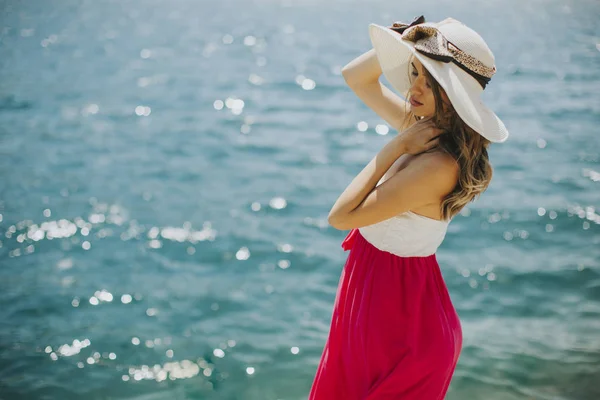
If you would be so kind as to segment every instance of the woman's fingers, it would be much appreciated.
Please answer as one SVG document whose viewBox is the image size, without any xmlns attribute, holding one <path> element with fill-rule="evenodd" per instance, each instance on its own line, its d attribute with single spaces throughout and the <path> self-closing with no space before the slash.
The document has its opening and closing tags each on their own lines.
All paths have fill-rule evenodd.
<svg viewBox="0 0 600 400">
<path fill-rule="evenodd" d="M 431 117 L 429 118 L 421 120 L 416 124 L 401 133 L 408 146 L 410 154 L 417 154 L 423 151 L 426 151 L 440 145 L 439 144 L 441 135 L 445 133 L 445 130 L 438 128 Z"/>
<path fill-rule="evenodd" d="M 430 139 L 429 137 L 430 142 L 432 140 L 438 139 L 444 132 L 444 131 L 437 129 L 435 130 L 433 130 L 430 134 Z"/>
<path fill-rule="evenodd" d="M 442 129 L 436 128 L 434 131 L 433 136 L 434 138 L 438 138 L 443 135 L 446 131 Z"/>
<path fill-rule="evenodd" d="M 430 149 L 431 148 L 437 146 L 439 142 L 439 139 L 434 139 L 432 140 L 427 143 Z"/>
</svg>

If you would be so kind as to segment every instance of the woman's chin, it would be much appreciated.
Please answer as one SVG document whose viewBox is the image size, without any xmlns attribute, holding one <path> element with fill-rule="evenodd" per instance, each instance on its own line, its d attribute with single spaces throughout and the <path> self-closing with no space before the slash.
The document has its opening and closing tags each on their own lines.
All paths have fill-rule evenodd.
<svg viewBox="0 0 600 400">
<path fill-rule="evenodd" d="M 412 110 L 413 114 L 418 117 L 427 118 L 432 117 L 434 113 L 427 113 L 421 112 L 416 108 L 413 107 Z"/>
</svg>

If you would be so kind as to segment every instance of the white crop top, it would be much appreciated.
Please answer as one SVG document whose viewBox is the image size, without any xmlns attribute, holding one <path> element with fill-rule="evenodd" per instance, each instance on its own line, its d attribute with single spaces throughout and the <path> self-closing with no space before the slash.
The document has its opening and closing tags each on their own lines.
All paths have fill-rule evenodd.
<svg viewBox="0 0 600 400">
<path fill-rule="evenodd" d="M 446 221 L 438 220 L 417 214 L 411 211 L 407 211 L 391 218 L 377 223 L 359 228 L 361 235 L 369 242 L 378 249 L 389 252 L 396 255 L 405 257 L 412 256 L 428 256 L 436 252 L 445 237 L 450 220 Z M 378 186 L 384 181 L 390 170 L 387 171 L 376 186 Z"/>
<path fill-rule="evenodd" d="M 433 254 L 441 244 L 446 234 L 449 221 L 441 221 L 416 214 L 411 211 L 409 211 L 372 225 L 370 225 L 359 228 L 360 232 L 365 239 L 378 249 L 389 252 L 396 255 L 405 257 L 412 256 L 427 256 Z"/>
</svg>

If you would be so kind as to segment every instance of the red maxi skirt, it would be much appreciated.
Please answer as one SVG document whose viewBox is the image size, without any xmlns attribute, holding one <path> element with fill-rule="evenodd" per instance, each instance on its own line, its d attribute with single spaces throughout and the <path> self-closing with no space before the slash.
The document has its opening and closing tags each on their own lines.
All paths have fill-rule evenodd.
<svg viewBox="0 0 600 400">
<path fill-rule="evenodd" d="M 462 348 L 462 328 L 441 273 L 435 254 L 424 257 L 402 257 L 376 248 L 361 235 L 359 229 L 352 229 L 343 242 L 342 249 L 350 251 L 341 275 L 334 304 L 330 330 L 310 392 L 309 400 L 378 400 L 382 399 L 421 400 L 442 400 L 446 394 Z"/>
</svg>

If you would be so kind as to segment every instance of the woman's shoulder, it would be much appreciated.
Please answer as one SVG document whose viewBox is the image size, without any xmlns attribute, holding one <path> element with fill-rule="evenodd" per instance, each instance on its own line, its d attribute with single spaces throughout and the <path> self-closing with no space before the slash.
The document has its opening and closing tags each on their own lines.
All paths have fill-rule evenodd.
<svg viewBox="0 0 600 400">
<path fill-rule="evenodd" d="M 439 173 L 436 173 L 436 184 L 439 185 L 441 194 L 439 201 L 431 203 L 412 209 L 413 213 L 429 218 L 441 221 L 440 208 L 443 198 L 453 191 L 458 183 L 460 175 L 460 170 L 459 165 L 455 158 L 451 154 L 440 148 L 431 151 L 414 156 L 412 162 L 421 162 L 430 164 L 440 164 Z"/>
<path fill-rule="evenodd" d="M 452 191 L 458 182 L 460 174 L 460 166 L 455 157 L 442 148 L 435 148 L 433 150 L 416 155 L 408 162 L 422 163 L 431 166 L 433 164 L 438 172 L 438 179 L 444 181 L 442 185 L 448 189 L 447 191 Z M 439 170 L 437 167 L 439 164 Z"/>
<path fill-rule="evenodd" d="M 458 172 L 459 166 L 458 162 L 455 157 L 442 147 L 436 147 L 436 148 L 413 156 L 408 160 L 409 162 L 420 159 L 425 162 L 434 162 L 439 163 L 452 168 Z"/>
</svg>

